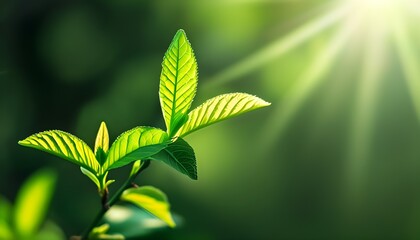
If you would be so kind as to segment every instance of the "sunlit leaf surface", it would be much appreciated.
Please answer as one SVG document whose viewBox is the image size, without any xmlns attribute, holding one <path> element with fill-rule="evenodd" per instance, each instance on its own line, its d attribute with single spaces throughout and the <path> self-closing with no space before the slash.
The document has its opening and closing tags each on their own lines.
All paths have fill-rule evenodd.
<svg viewBox="0 0 420 240">
<path fill-rule="evenodd" d="M 56 180 L 56 174 L 49 169 L 45 169 L 37 172 L 26 180 L 26 181 L 19 192 L 17 197 L 13 219 L 17 234 L 23 238 L 31 236 L 37 231 L 38 231 L 41 224 L 44 220 L 48 207 L 50 203 Z"/>
<path fill-rule="evenodd" d="M 100 148 L 106 153 L 108 151 L 109 147 L 109 136 L 107 127 L 105 123 L 106 122 L 102 122 L 98 131 L 97 136 L 95 142 L 95 146 L 94 151 L 96 155 L 96 153 L 99 147 Z"/>
<path fill-rule="evenodd" d="M 34 134 L 23 140 L 18 142 L 20 145 L 29 147 L 41 150 L 57 156 L 67 160 L 85 168 L 90 170 L 95 173 L 99 171 L 100 166 L 96 159 L 94 154 L 87 144 L 83 141 L 75 136 L 69 133 L 58 130 L 51 130 Z"/>
<path fill-rule="evenodd" d="M 198 76 L 197 65 L 193 51 L 184 31 L 180 29 L 176 34 L 165 55 L 162 65 L 162 70 L 160 80 L 160 86 L 159 93 L 161 106 L 168 133 L 171 136 L 176 133 L 186 119 L 186 114 L 190 107 L 196 92 Z"/>
<path fill-rule="evenodd" d="M 231 93 L 218 96 L 208 100 L 204 103 L 190 112 L 189 114 L 189 118 L 180 131 L 180 136 L 184 136 L 199 129 L 220 121 L 260 108 L 270 105 L 271 104 L 255 96 L 243 93 Z"/>
<path fill-rule="evenodd" d="M 107 234 L 107 233 L 110 227 L 110 225 L 108 224 L 104 224 L 100 226 L 94 228 L 89 235 L 89 239 L 92 240 L 99 240 L 101 239 L 106 240 L 104 239 L 111 240 L 123 240 L 126 238 L 121 234 L 111 234 L 113 235 Z"/>
<path fill-rule="evenodd" d="M 163 221 L 171 227 L 175 227 L 175 223 L 171 215 L 170 210 L 170 205 L 165 194 L 158 189 L 150 186 L 144 186 L 144 187 L 128 189 L 121 194 L 121 200 L 129 202 L 135 204 L 135 205 L 144 209 Z"/>
<path fill-rule="evenodd" d="M 157 218 L 142 208 L 131 204 L 126 204 L 124 205 L 115 205 L 105 214 L 104 218 L 104 222 L 110 224 L 109 234 L 124 233 L 124 236 L 129 239 L 136 239 L 143 236 L 145 237 L 150 234 L 167 230 L 169 229 L 168 225 L 163 221 Z M 172 214 L 177 226 L 179 226 L 182 224 L 181 220 L 179 216 Z"/>
<path fill-rule="evenodd" d="M 168 138 L 167 134 L 163 130 L 155 128 L 149 127 L 137 127 L 121 134 L 115 141 L 110 148 L 107 158 L 103 166 L 103 170 L 107 170 L 124 166 L 134 161 L 143 159 L 148 157 L 157 153 L 164 148 L 167 144 Z"/>
</svg>

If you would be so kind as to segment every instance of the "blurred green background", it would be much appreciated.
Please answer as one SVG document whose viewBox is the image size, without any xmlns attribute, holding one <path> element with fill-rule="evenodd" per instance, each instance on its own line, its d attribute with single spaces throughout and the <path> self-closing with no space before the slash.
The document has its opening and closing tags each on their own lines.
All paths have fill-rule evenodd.
<svg viewBox="0 0 420 240">
<path fill-rule="evenodd" d="M 99 202 L 94 185 L 72 164 L 46 154 L 18 146 L 17 142 L 33 133 L 50 129 L 59 129 L 73 133 L 92 145 L 100 122 L 106 121 L 112 140 L 123 131 L 139 125 L 163 126 L 158 97 L 158 86 L 162 57 L 177 29 L 184 28 L 191 42 L 199 64 L 198 94 L 193 106 L 217 94 L 239 91 L 255 94 L 272 103 L 269 107 L 208 128 L 193 134 L 186 139 L 195 149 L 198 162 L 199 181 L 193 181 L 162 164 L 155 163 L 138 179 L 138 183 L 154 185 L 167 193 L 173 210 L 183 217 L 183 227 L 168 233 L 163 239 L 420 239 L 420 53 L 419 40 L 420 3 L 412 0 L 286 0 L 143 1 L 139 0 L 43 1 L 8 0 L 0 2 L 0 193 L 12 202 L 23 180 L 37 169 L 48 165 L 58 172 L 57 187 L 48 216 L 60 226 L 68 236 L 80 233 L 92 220 L 99 208 Z M 125 168 L 112 175 L 118 179 L 130 170 Z"/>
</svg>

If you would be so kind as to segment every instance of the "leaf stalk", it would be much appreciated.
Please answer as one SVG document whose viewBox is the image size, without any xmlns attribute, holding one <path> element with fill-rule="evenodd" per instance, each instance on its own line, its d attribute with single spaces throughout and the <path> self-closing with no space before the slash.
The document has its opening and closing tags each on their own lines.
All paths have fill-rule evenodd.
<svg viewBox="0 0 420 240">
<path fill-rule="evenodd" d="M 101 209 L 98 213 L 95 218 L 89 226 L 82 234 L 81 240 L 87 240 L 89 236 L 89 234 L 99 223 L 102 219 L 105 214 L 120 198 L 123 192 L 127 189 L 132 187 L 133 182 L 136 177 L 150 165 L 150 160 L 143 160 L 140 168 L 136 174 L 134 174 L 128 178 L 126 180 L 124 183 L 110 199 L 108 202 L 108 198 L 109 194 L 107 190 L 104 195 L 102 197 L 102 205 Z"/>
</svg>

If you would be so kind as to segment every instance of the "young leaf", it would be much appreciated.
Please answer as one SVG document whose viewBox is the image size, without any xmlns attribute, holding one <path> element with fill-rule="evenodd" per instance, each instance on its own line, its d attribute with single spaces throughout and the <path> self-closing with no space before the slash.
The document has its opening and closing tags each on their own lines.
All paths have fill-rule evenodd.
<svg viewBox="0 0 420 240">
<path fill-rule="evenodd" d="M 91 172 L 98 173 L 100 166 L 96 159 L 94 154 L 87 144 L 80 139 L 76 137 L 69 133 L 58 130 L 52 130 L 50 131 L 45 131 L 40 133 L 34 134 L 25 139 L 18 142 L 20 145 L 29 147 L 41 150 L 65 159 L 91 171 Z"/>
<path fill-rule="evenodd" d="M 105 153 L 108 151 L 109 147 L 109 137 L 108 130 L 105 123 L 106 122 L 102 122 L 98 131 L 97 136 L 95 141 L 95 145 L 94 152 L 96 155 L 98 148 L 101 148 L 104 152 Z"/>
<path fill-rule="evenodd" d="M 129 202 L 134 204 L 139 207 L 144 209 L 163 221 L 171 227 L 175 227 L 175 223 L 171 215 L 170 210 L 170 205 L 165 194 L 158 189 L 151 186 L 144 186 L 137 188 L 133 188 L 125 190 L 121 196 L 121 200 Z"/>
<path fill-rule="evenodd" d="M 89 233 L 89 240 L 124 240 L 125 238 L 123 235 L 119 234 L 111 234 L 113 235 L 107 234 L 107 233 L 110 227 L 110 225 L 108 224 L 103 224 L 103 225 L 96 227 Z"/>
<path fill-rule="evenodd" d="M 196 160 L 195 155 L 193 149 L 187 142 L 180 138 L 177 138 L 177 140 L 169 145 L 161 151 L 153 156 L 149 157 L 149 159 L 154 160 L 158 160 L 164 162 L 178 171 L 186 175 L 192 179 L 197 180 L 197 171 Z"/>
<path fill-rule="evenodd" d="M 46 169 L 37 172 L 25 181 L 19 192 L 17 197 L 14 215 L 14 225 L 17 232 L 23 239 L 33 235 L 39 228 L 46 214 L 47 209 L 49 205 L 56 180 L 56 174 L 50 170 Z"/>
<path fill-rule="evenodd" d="M 160 78 L 160 84 L 159 93 L 161 106 L 169 137 L 172 137 L 187 120 L 187 113 L 190 107 L 196 93 L 198 76 L 197 65 L 193 51 L 184 31 L 182 30 L 178 30 L 169 47 L 164 57 L 162 65 L 162 70 Z"/>
<path fill-rule="evenodd" d="M 81 172 L 94 182 L 95 184 L 98 188 L 98 190 L 101 190 L 101 185 L 99 180 L 95 174 L 86 169 L 82 167 L 80 167 Z"/>
<path fill-rule="evenodd" d="M 140 170 L 141 166 L 141 160 L 136 160 L 138 161 L 135 161 L 130 172 L 130 175 L 129 176 L 131 177 L 135 175 Z"/>
<path fill-rule="evenodd" d="M 96 159 L 101 166 L 102 166 L 105 161 L 106 161 L 107 155 L 101 147 L 98 147 L 95 153 L 95 155 Z"/>
<path fill-rule="evenodd" d="M 187 121 L 180 130 L 179 135 L 182 137 L 187 135 L 199 129 L 223 120 L 254 110 L 260 108 L 268 106 L 271 104 L 255 96 L 243 93 L 231 93 L 217 96 L 208 100 L 193 110 L 189 113 L 189 117 Z"/>
<path fill-rule="evenodd" d="M 104 171 L 124 166 L 134 161 L 143 159 L 148 157 L 157 153 L 164 148 L 165 148 L 168 143 L 168 136 L 165 132 L 160 129 L 149 127 L 137 127 L 121 134 L 114 142 L 110 148 L 108 154 L 107 158 L 103 166 Z"/>
<path fill-rule="evenodd" d="M 98 162 L 101 166 L 105 162 L 107 154 L 109 147 L 109 137 L 108 130 L 106 126 L 105 122 L 101 122 L 101 124 L 96 137 L 95 144 L 94 153 Z"/>
<path fill-rule="evenodd" d="M 101 195 L 102 197 L 102 191 L 107 189 L 109 185 L 113 183 L 114 182 L 116 181 L 114 180 L 107 180 L 108 175 L 109 171 L 105 171 L 104 175 L 100 176 L 99 180 L 101 181 L 101 189 L 100 187 Z"/>
</svg>

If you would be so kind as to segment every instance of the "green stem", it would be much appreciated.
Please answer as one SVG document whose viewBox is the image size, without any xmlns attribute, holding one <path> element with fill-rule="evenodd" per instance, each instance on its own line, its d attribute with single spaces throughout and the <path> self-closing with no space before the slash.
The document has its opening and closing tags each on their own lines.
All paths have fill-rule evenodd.
<svg viewBox="0 0 420 240">
<path fill-rule="evenodd" d="M 83 233 L 81 239 L 83 240 L 87 240 L 90 232 L 97 226 L 103 217 L 106 212 L 119 200 L 123 192 L 127 189 L 131 187 L 132 183 L 137 176 L 150 165 L 150 160 L 144 160 L 138 172 L 135 174 L 129 177 L 124 183 L 117 191 L 108 202 L 103 203 L 102 206 L 101 210 L 100 210 L 91 224 Z"/>
</svg>

